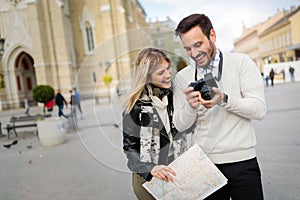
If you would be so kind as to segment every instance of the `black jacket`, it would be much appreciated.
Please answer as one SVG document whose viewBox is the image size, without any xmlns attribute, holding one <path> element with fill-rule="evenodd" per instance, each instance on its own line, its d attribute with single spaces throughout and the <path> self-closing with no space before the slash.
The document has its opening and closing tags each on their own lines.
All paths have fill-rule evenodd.
<svg viewBox="0 0 300 200">
<path fill-rule="evenodd" d="M 123 114 L 123 149 L 128 159 L 128 164 L 127 164 L 129 168 L 132 172 L 140 174 L 147 181 L 151 180 L 152 176 L 150 172 L 156 164 L 152 162 L 150 163 L 140 162 L 140 132 L 141 126 L 150 126 L 151 124 L 156 128 L 160 130 L 160 146 L 159 159 L 157 164 L 161 164 L 166 165 L 168 164 L 168 155 L 170 140 L 167 133 L 162 121 L 159 116 L 155 108 L 153 108 L 153 112 L 158 116 L 158 120 L 154 121 L 150 121 L 150 117 L 144 116 L 139 114 L 142 112 L 141 106 L 145 105 L 152 106 L 151 102 L 145 103 L 147 102 L 140 102 L 139 100 L 129 114 Z M 176 138 L 176 135 L 173 135 L 173 139 Z M 140 121 L 140 116 L 142 117 Z"/>
<path fill-rule="evenodd" d="M 64 102 L 67 106 L 67 103 L 65 99 L 62 95 L 61 93 L 57 93 L 55 97 L 55 101 L 56 105 L 60 106 L 64 104 Z"/>
</svg>

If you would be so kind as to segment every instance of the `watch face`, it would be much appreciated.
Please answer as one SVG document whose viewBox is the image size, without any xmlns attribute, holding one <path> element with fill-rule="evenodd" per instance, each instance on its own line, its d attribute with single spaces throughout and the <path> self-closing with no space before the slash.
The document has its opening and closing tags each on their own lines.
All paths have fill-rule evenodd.
<svg viewBox="0 0 300 200">
<path fill-rule="evenodd" d="M 228 99 L 228 95 L 224 93 L 224 98 L 223 102 L 226 103 L 227 103 Z"/>
</svg>

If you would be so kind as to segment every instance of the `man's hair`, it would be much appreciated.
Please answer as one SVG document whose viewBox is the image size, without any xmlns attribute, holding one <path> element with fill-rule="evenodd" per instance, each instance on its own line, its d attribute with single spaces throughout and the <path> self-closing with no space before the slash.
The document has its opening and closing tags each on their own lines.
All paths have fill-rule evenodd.
<svg viewBox="0 0 300 200">
<path fill-rule="evenodd" d="M 212 24 L 210 20 L 206 15 L 202 14 L 193 14 L 191 15 L 186 17 L 180 21 L 175 31 L 175 35 L 180 37 L 181 35 L 187 32 L 193 28 L 197 26 L 199 26 L 204 34 L 206 35 L 209 40 L 210 38 L 210 30 L 214 28 L 213 27 Z"/>
</svg>

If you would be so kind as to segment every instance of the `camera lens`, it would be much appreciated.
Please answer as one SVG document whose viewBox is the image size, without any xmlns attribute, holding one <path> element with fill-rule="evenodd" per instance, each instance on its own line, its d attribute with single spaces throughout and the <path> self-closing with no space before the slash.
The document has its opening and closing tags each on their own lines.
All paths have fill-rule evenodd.
<svg viewBox="0 0 300 200">
<path fill-rule="evenodd" d="M 201 97 L 205 100 L 211 100 L 212 95 L 211 94 L 211 90 L 208 85 L 203 85 L 203 87 L 201 89 L 200 94 L 201 92 Z"/>
</svg>

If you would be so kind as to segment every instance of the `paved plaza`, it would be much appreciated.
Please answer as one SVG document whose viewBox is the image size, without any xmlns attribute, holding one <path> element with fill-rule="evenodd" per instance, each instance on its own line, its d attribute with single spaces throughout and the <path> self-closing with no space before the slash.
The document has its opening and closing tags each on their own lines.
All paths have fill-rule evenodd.
<svg viewBox="0 0 300 200">
<path fill-rule="evenodd" d="M 0 138 L 0 200 L 100 200 L 135 200 L 131 185 L 131 175 L 126 166 L 126 159 L 122 150 L 121 109 L 113 97 L 113 103 L 109 103 L 106 99 L 100 100 L 97 105 L 94 100 L 84 100 L 82 104 L 84 115 L 84 119 L 78 119 L 78 130 L 69 130 L 66 134 L 66 142 L 61 145 L 50 147 L 44 147 L 40 143 L 32 128 L 20 131 L 17 139 L 12 133 L 10 141 L 5 137 Z M 263 121 L 254 121 L 255 128 L 257 133 L 257 147 L 258 159 L 261 166 L 265 200 L 296 200 L 300 199 L 300 97 L 300 83 L 296 83 L 276 84 L 265 89 L 268 113 Z M 0 120 L 2 127 L 6 125 L 12 115 L 23 115 L 23 109 L 4 111 L 0 112 Z M 42 113 L 42 107 L 35 107 L 30 110 L 31 114 Z M 2 146 L 15 140 L 19 140 L 17 144 L 8 149 Z M 58 115 L 56 107 L 52 116 Z M 67 128 L 69 121 L 63 120 Z M 64 111 L 69 112 L 69 108 Z M 6 130 L 2 131 L 6 134 Z"/>
</svg>

